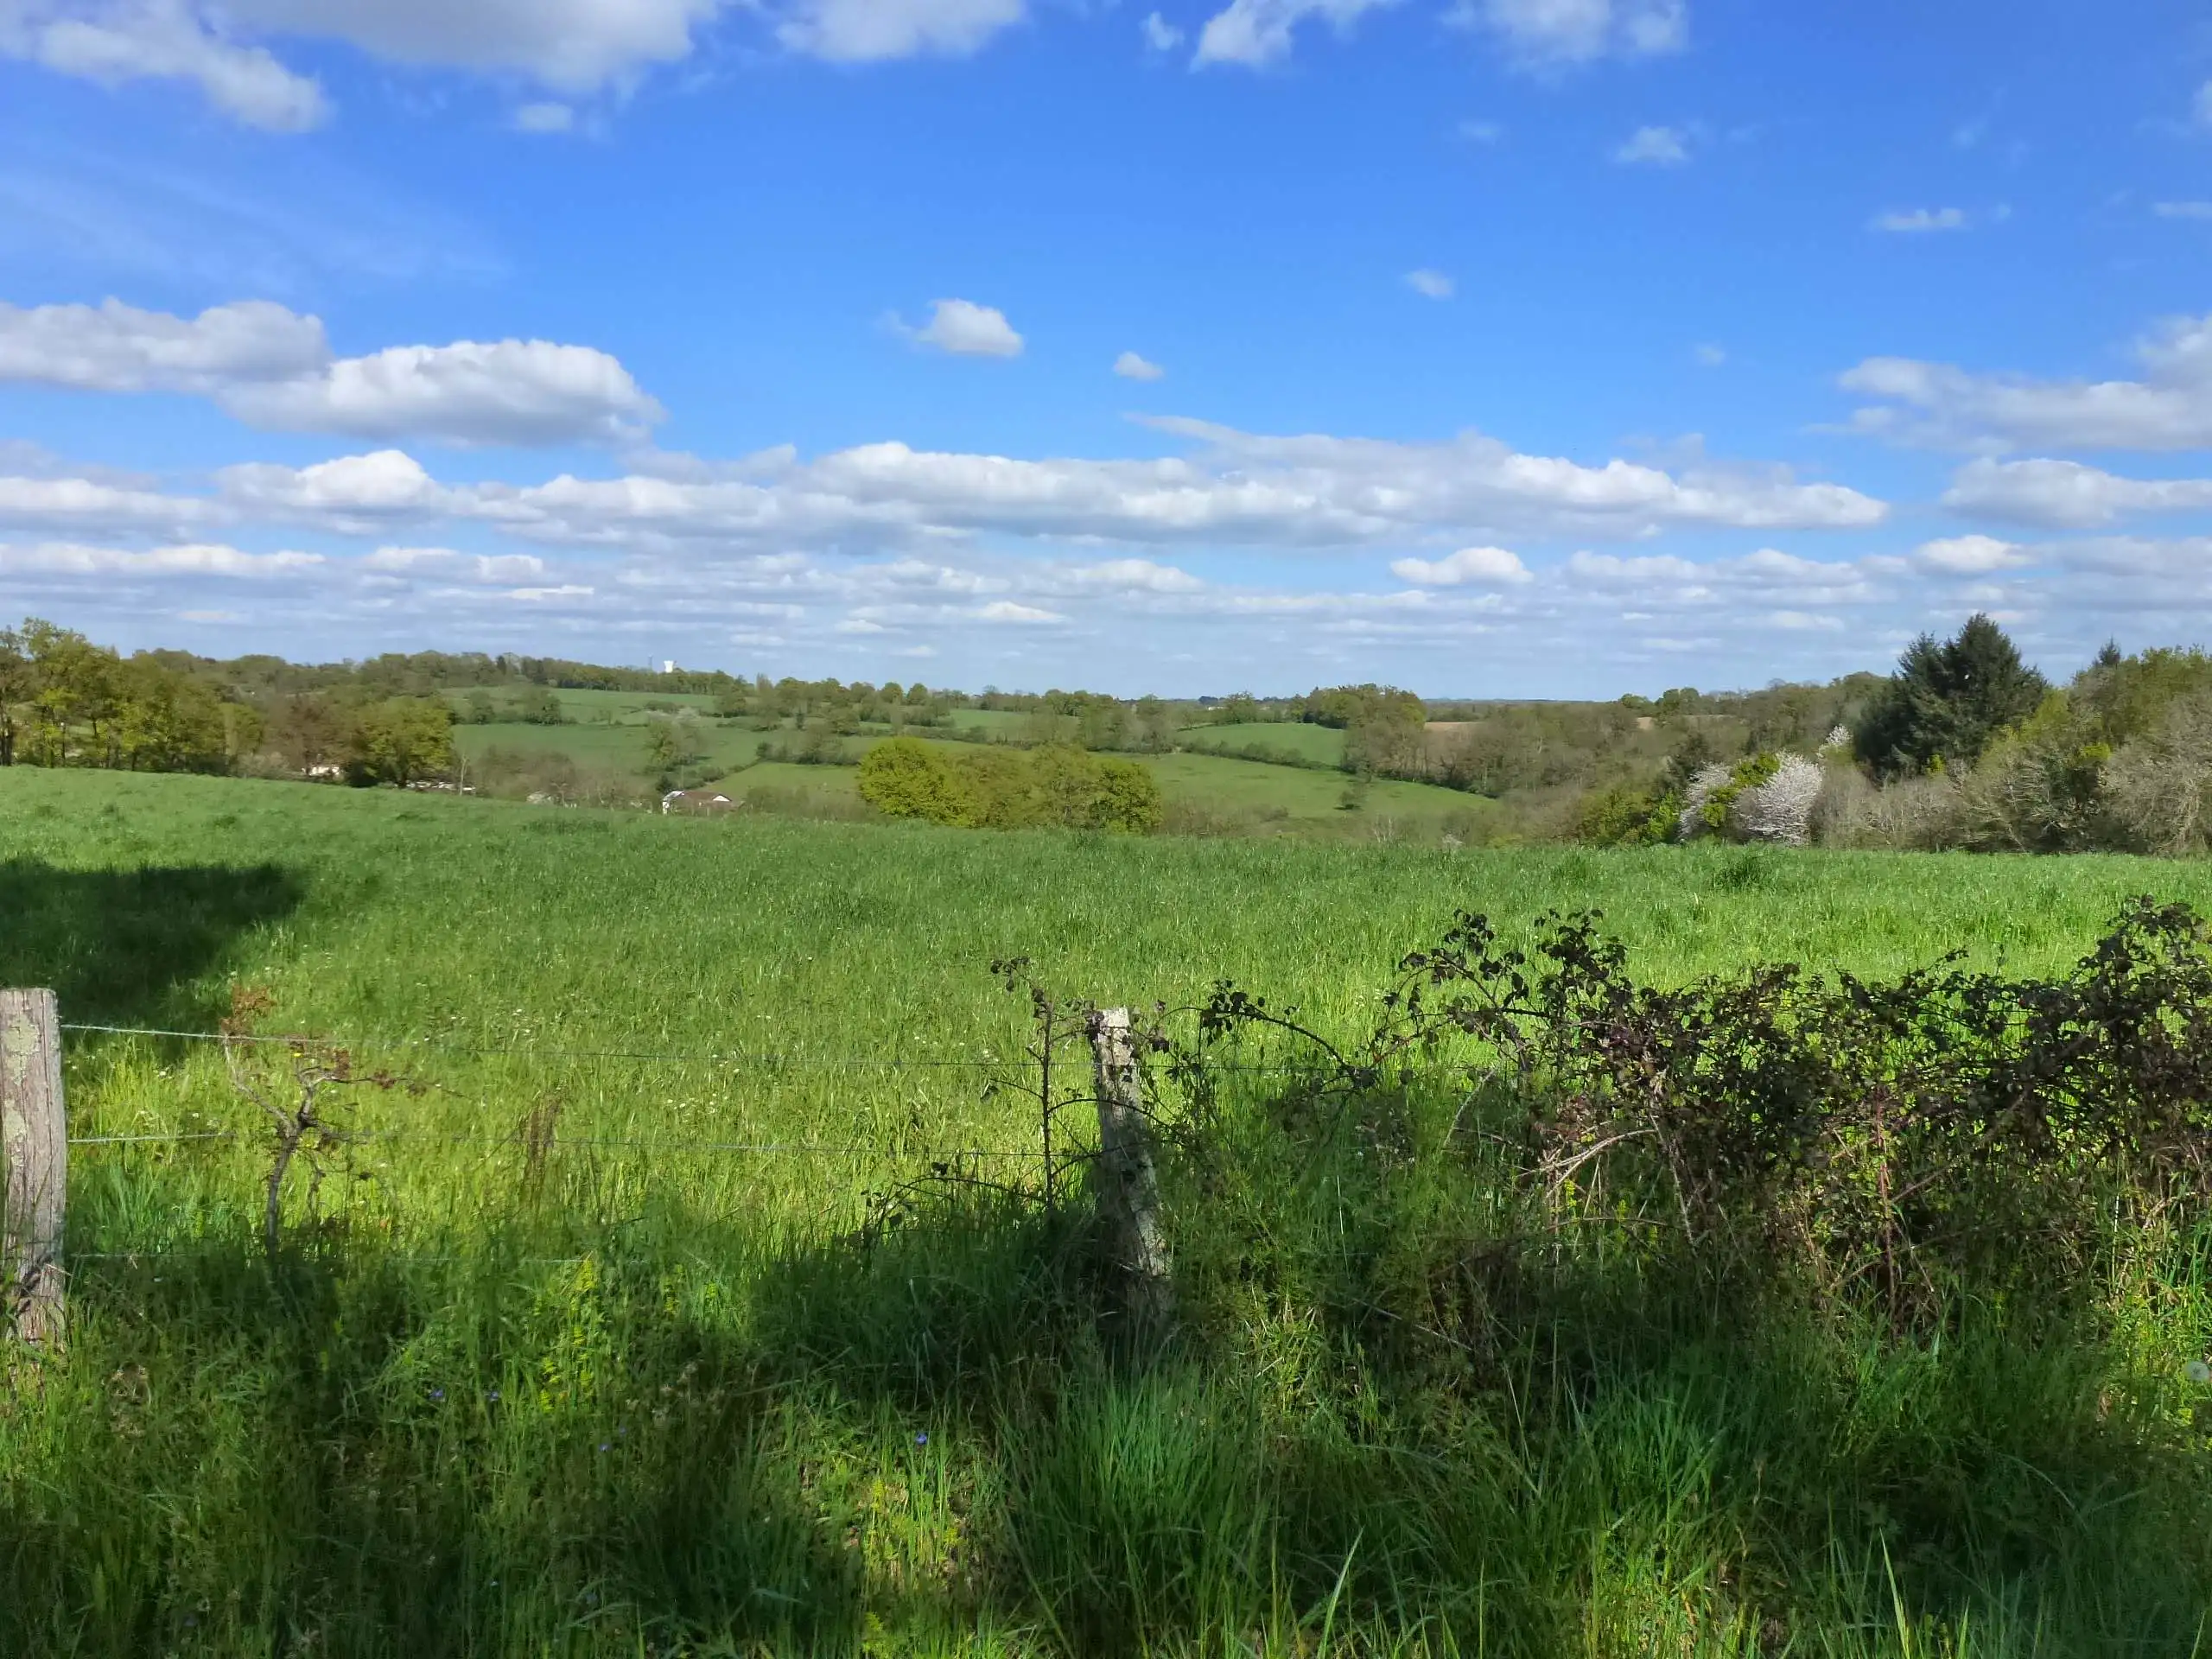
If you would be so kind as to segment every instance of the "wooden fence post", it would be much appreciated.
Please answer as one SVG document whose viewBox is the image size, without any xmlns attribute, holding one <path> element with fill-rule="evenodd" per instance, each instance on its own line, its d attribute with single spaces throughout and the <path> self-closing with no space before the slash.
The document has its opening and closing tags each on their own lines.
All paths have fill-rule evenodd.
<svg viewBox="0 0 2212 1659">
<path fill-rule="evenodd" d="M 58 1014 L 54 994 L 47 989 L 0 989 L 0 1160 L 5 1166 L 5 1202 L 0 1211 L 0 1264 L 7 1276 L 0 1289 L 0 1316 L 17 1338 L 50 1352 L 59 1351 L 64 1335 L 64 1276 L 62 1264 L 67 1143 Z"/>
<path fill-rule="evenodd" d="M 1141 1087 L 1128 1008 L 1097 1010 L 1089 1021 L 1096 1086 L 1100 1145 L 1092 1178 L 1110 1253 L 1125 1274 L 1130 1312 L 1140 1325 L 1158 1325 L 1173 1313 L 1172 1258 L 1161 1226 L 1157 1176 L 1143 1107 Z"/>
</svg>

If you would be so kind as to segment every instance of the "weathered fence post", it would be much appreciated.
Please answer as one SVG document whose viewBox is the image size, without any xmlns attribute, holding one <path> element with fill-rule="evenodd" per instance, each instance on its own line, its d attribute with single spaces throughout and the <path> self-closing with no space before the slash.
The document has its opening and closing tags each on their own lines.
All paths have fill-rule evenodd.
<svg viewBox="0 0 2212 1659">
<path fill-rule="evenodd" d="M 54 994 L 47 989 L 0 989 L 0 1160 L 5 1167 L 5 1208 L 0 1208 L 0 1263 L 7 1275 L 0 1289 L 0 1315 L 19 1339 L 58 1352 L 64 1336 L 64 1275 L 62 1263 L 67 1143 L 58 1014 Z"/>
<path fill-rule="evenodd" d="M 1173 1314 L 1172 1257 L 1161 1226 L 1157 1176 L 1143 1107 L 1141 1085 L 1128 1008 L 1097 1010 L 1089 1021 L 1096 1079 L 1100 1141 L 1093 1181 L 1109 1251 L 1125 1274 L 1129 1311 L 1140 1325 L 1158 1325 Z"/>
</svg>

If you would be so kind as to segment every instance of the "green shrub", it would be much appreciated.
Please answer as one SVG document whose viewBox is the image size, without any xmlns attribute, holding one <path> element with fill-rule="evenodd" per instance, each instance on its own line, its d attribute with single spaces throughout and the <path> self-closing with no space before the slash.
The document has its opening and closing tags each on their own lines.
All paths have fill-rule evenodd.
<svg viewBox="0 0 2212 1659">
<path fill-rule="evenodd" d="M 1003 829 L 1063 827 L 1149 835 L 1160 829 L 1165 812 L 1162 793 L 1149 771 L 1138 763 L 1100 757 L 1072 746 L 1053 745 L 1027 752 L 988 748 L 955 757 L 914 739 L 896 738 L 874 747 L 860 766 L 858 785 L 861 797 L 886 814 L 957 826 Z"/>
</svg>

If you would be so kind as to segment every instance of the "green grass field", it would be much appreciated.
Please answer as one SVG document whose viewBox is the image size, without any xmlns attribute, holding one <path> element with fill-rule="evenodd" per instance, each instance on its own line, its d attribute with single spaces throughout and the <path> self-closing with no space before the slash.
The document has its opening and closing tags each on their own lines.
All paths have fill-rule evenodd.
<svg viewBox="0 0 2212 1659">
<path fill-rule="evenodd" d="M 257 1243 L 266 1131 L 206 1042 L 80 1031 L 68 1039 L 72 1129 L 72 1161 L 73 1341 L 67 1360 L 0 1399 L 0 1653 L 2184 1654 L 2212 1643 L 2212 1417 L 2177 1378 L 2212 1337 L 2199 1245 L 2179 1240 L 2124 1297 L 2057 1328 L 2008 1308 L 1967 1308 L 1937 1344 L 1711 1304 L 1637 1280 L 1634 1260 L 1593 1262 L 1589 1300 L 1499 1315 L 1504 1346 L 1466 1376 L 1404 1369 L 1301 1303 L 1295 1280 L 1258 1286 L 1148 1366 L 1118 1355 L 1071 1312 L 1051 1225 L 988 1205 L 949 1205 L 868 1249 L 849 1242 L 882 1196 L 963 1147 L 1020 1162 L 1037 1145 L 1033 1109 L 989 1087 L 1026 1031 L 988 962 L 1025 953 L 1045 983 L 1102 1001 L 1185 1004 L 1228 976 L 1337 1035 L 1363 1030 L 1391 963 L 1467 906 L 1521 931 L 1547 906 L 1602 907 L 1642 973 L 1666 982 L 1774 957 L 1890 975 L 1954 950 L 2024 973 L 2063 967 L 2136 892 L 2212 906 L 2212 868 L 2115 858 L 2012 860 L 1737 849 L 1446 849 L 1433 842 L 1007 835 L 762 814 L 707 822 L 281 783 L 0 771 L 0 983 L 53 985 L 72 1023 L 209 1032 L 238 983 L 274 996 L 270 1028 L 333 1035 L 404 1084 L 346 1094 L 348 1139 L 289 1184 L 287 1254 L 269 1264 Z M 1297 810 L 1331 814 L 1343 779 L 1187 754 L 1159 761 L 1334 786 Z M 849 789 L 849 769 L 760 766 L 747 783 Z"/>
<path fill-rule="evenodd" d="M 1304 722 L 1260 722 L 1187 727 L 1177 734 L 1180 744 L 1189 749 L 1321 767 L 1341 767 L 1346 746 L 1344 731 Z"/>
<path fill-rule="evenodd" d="M 1198 834 L 1281 836 L 1439 845 L 1447 836 L 1462 843 L 1490 840 L 1502 817 L 1494 802 L 1425 784 L 1379 779 L 1357 785 L 1341 773 L 1255 761 L 1215 752 L 1132 756 L 1154 772 L 1175 813 L 1172 827 Z M 702 721 L 695 729 L 709 772 L 737 794 L 779 814 L 846 817 L 863 814 L 851 768 L 754 761 L 763 744 L 798 741 L 791 729 L 762 733 L 741 726 Z M 527 757 L 564 755 L 581 767 L 640 780 L 650 778 L 649 729 L 641 718 L 618 723 L 546 726 L 511 723 L 456 727 L 455 742 L 466 763 L 477 766 L 495 749 Z M 858 733 L 840 741 L 847 756 L 855 761 L 884 737 Z M 1287 726 L 1255 729 L 1315 732 L 1341 741 L 1324 728 Z"/>
</svg>

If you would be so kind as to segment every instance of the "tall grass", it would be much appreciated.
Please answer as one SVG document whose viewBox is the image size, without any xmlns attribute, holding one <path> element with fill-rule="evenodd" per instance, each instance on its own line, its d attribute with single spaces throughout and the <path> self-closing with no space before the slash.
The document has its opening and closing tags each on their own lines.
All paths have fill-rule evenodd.
<svg viewBox="0 0 2212 1659">
<path fill-rule="evenodd" d="M 72 1169 L 73 1344 L 58 1365 L 16 1369 L 0 1407 L 0 1649 L 11 1653 L 2185 1654 L 2212 1637 L 2211 1393 L 2184 1373 L 2212 1338 L 2202 1240 L 2115 1239 L 2107 1294 L 2033 1308 L 1961 1298 L 1923 1338 L 1689 1275 L 1611 1232 L 1508 1258 L 1482 1246 L 1503 1197 L 1478 1160 L 1443 1156 L 1466 1099 L 1441 1084 L 1408 1097 L 1406 1161 L 1381 1183 L 1356 1135 L 1286 1159 L 1267 1073 L 1224 1106 L 1244 1152 L 1219 1172 L 1170 1172 L 1187 1316 L 1160 1351 L 1117 1339 L 1071 1213 L 1050 1218 L 978 1190 L 933 1188 L 887 1230 L 880 1201 L 950 1149 L 1032 1150 L 1035 1126 L 985 1082 L 1021 1042 L 1024 1010 L 984 969 L 1016 951 L 1072 995 L 1185 1003 L 1227 974 L 1332 1032 L 1364 1030 L 1387 966 L 1460 904 L 1522 920 L 1554 904 L 1603 906 L 1646 974 L 1675 978 L 1768 956 L 1890 973 L 1954 947 L 2040 972 L 2076 956 L 2131 892 L 2212 905 L 2212 872 L 2123 860 L 2011 861 L 1688 849 L 1493 853 L 961 833 L 904 826 L 690 823 L 270 784 L 0 772 L 0 982 L 54 984 L 74 1022 L 208 1031 L 239 982 L 269 988 L 276 1027 L 335 1034 L 406 1085 L 351 1092 L 352 1138 L 289 1183 L 284 1249 L 268 1259 L 256 1236 L 266 1145 L 207 1043 L 73 1033 L 67 1079 L 75 1134 L 236 1135 L 79 1146 Z"/>
</svg>

